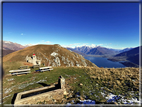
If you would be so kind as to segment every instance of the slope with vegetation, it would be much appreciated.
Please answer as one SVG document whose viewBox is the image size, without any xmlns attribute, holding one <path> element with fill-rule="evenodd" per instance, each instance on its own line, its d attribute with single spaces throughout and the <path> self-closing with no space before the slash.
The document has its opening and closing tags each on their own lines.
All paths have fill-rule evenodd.
<svg viewBox="0 0 142 107">
<path fill-rule="evenodd" d="M 129 65 L 133 66 L 138 67 L 139 63 L 139 48 L 142 48 L 142 47 L 137 47 L 135 48 L 134 48 L 128 51 L 123 52 L 118 54 L 113 57 L 110 57 L 109 60 L 116 61 L 127 61 L 125 62 L 121 62 L 123 63 L 129 66 Z"/>
<path fill-rule="evenodd" d="M 24 61 L 22 62 L 26 61 L 26 57 L 27 55 L 29 56 L 33 56 L 31 55 L 35 54 L 37 58 L 38 59 L 42 60 L 42 64 L 44 63 L 45 65 L 58 66 L 88 66 L 97 67 L 96 65 L 92 63 L 88 60 L 86 60 L 83 56 L 71 51 L 67 50 L 67 49 L 62 47 L 59 45 L 36 45 L 34 46 L 28 47 L 23 49 L 9 54 L 3 57 L 3 62 L 10 61 Z M 58 54 L 56 55 L 54 56 L 50 54 L 54 53 Z"/>
<path fill-rule="evenodd" d="M 3 68 L 4 72 L 3 83 L 3 103 L 6 104 L 13 104 L 14 102 L 16 93 L 46 86 L 52 85 L 57 82 L 58 77 L 61 75 L 66 79 L 66 87 L 68 95 L 64 96 L 64 98 L 57 101 L 54 100 L 50 101 L 38 102 L 35 104 L 62 104 L 73 103 L 75 104 L 82 100 L 89 99 L 94 100 L 98 104 L 108 104 L 112 103 L 119 104 L 125 104 L 124 99 L 129 103 L 131 103 L 132 99 L 138 99 L 132 102 L 138 104 L 139 100 L 139 68 L 100 68 L 98 67 L 94 64 L 87 60 L 86 60 L 80 55 L 74 52 L 68 50 L 64 48 L 59 45 L 37 45 L 35 46 L 28 47 L 18 51 L 16 51 L 3 57 Z M 28 56 L 32 56 L 33 53 L 36 54 L 38 59 L 42 59 L 42 63 L 44 63 L 48 65 L 55 63 L 55 66 L 53 67 L 53 71 L 49 71 L 41 73 L 42 72 L 35 72 L 40 68 L 31 68 L 32 64 L 26 62 L 25 58 L 28 54 Z M 13 76 L 9 75 L 9 70 L 16 69 L 24 65 L 29 65 L 30 69 L 31 69 L 31 73 L 26 75 Z M 114 102 L 107 99 L 110 95 L 110 93 L 119 96 L 119 98 Z M 55 58 L 59 57 L 61 66 L 57 66 L 55 62 Z M 59 54 L 55 57 L 51 55 L 54 52 Z M 69 67 L 69 63 L 71 66 L 71 60 L 74 64 L 75 65 Z M 76 64 L 78 64 L 81 66 L 76 66 Z M 87 66 L 85 64 L 86 62 Z"/>
<path fill-rule="evenodd" d="M 115 102 L 108 102 L 108 99 L 106 99 L 110 94 L 111 93 L 121 97 L 121 98 L 116 101 L 116 104 L 124 104 L 123 100 L 121 99 L 127 99 L 129 103 L 132 98 L 135 99 L 135 98 L 139 100 L 139 68 L 116 68 L 118 69 L 111 68 L 108 69 L 106 68 L 83 67 L 54 67 L 54 69 L 55 70 L 41 73 L 34 72 L 38 68 L 30 68 L 32 69 L 31 73 L 26 75 L 16 76 L 5 75 L 3 79 L 3 98 L 4 104 L 10 104 L 14 103 L 14 98 L 15 94 L 23 91 L 27 91 L 33 89 L 51 85 L 58 82 L 58 78 L 61 74 L 65 79 L 66 87 L 68 95 L 64 96 L 64 98 L 57 101 L 54 100 L 50 101 L 38 102 L 35 104 L 62 104 L 73 103 L 77 103 L 81 100 L 83 100 L 88 99 L 93 100 L 98 104 L 110 104 Z M 14 66 L 15 65 L 19 66 L 20 62 L 8 62 L 7 64 L 11 65 L 11 67 L 5 66 L 4 65 L 4 69 L 8 69 Z M 136 103 L 138 102 L 133 102 Z"/>
</svg>

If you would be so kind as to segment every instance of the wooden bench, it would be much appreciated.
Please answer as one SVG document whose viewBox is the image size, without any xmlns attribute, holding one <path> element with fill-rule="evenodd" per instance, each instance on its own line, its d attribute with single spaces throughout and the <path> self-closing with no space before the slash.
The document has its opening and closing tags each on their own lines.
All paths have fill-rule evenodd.
<svg viewBox="0 0 142 107">
<path fill-rule="evenodd" d="M 50 66 L 46 67 L 43 67 L 39 68 L 40 72 L 53 70 L 54 69 Z"/>
<path fill-rule="evenodd" d="M 20 66 L 20 69 L 28 69 L 28 66 Z"/>
<path fill-rule="evenodd" d="M 33 65 L 33 69 L 34 68 L 40 67 L 40 65 Z"/>
<path fill-rule="evenodd" d="M 30 69 L 23 69 L 19 70 L 12 70 L 8 71 L 12 74 L 10 75 L 14 75 L 25 74 L 31 73 Z"/>
</svg>

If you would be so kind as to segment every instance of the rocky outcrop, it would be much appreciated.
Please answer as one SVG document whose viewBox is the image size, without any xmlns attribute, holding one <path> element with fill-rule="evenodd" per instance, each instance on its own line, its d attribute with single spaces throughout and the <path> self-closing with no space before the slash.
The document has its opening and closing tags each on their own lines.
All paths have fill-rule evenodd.
<svg viewBox="0 0 142 107">
<path fill-rule="evenodd" d="M 38 45 L 34 46 L 28 47 L 27 48 L 17 51 L 8 55 L 4 56 L 3 60 L 4 62 L 7 61 L 25 61 L 25 57 L 26 55 L 31 56 L 33 55 L 33 53 L 38 57 L 36 58 L 42 61 L 41 62 L 42 66 L 44 62 L 45 67 L 46 66 L 51 66 L 55 67 L 60 66 L 65 66 L 69 67 L 76 66 L 91 66 L 89 67 L 93 66 L 93 63 L 89 62 L 87 61 L 89 60 L 84 59 L 84 57 L 83 56 L 76 53 L 72 51 L 70 51 L 64 48 L 59 45 Z M 27 58 L 27 59 L 29 63 L 32 59 L 28 60 L 28 56 Z M 38 61 L 40 63 L 37 59 L 36 61 L 36 62 Z"/>
<path fill-rule="evenodd" d="M 61 66 L 60 60 L 59 57 L 55 57 L 54 61 L 56 64 L 56 66 Z"/>
</svg>

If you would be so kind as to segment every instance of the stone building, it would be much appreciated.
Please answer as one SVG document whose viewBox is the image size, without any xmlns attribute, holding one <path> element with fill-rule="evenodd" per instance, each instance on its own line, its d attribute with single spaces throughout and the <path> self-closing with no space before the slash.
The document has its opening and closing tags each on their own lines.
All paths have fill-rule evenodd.
<svg viewBox="0 0 142 107">
<path fill-rule="evenodd" d="M 32 63 L 34 65 L 41 65 L 41 60 L 37 60 L 36 55 L 34 53 L 32 57 L 30 57 L 26 56 L 26 62 Z"/>
</svg>

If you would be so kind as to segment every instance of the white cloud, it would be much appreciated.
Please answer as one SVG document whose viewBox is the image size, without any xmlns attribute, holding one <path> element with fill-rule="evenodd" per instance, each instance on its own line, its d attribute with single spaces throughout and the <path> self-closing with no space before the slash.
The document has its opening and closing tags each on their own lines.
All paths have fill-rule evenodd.
<svg viewBox="0 0 142 107">
<path fill-rule="evenodd" d="M 29 44 L 22 45 L 28 47 L 29 46 L 36 45 L 34 44 L 29 43 Z"/>
<path fill-rule="evenodd" d="M 41 40 L 40 42 L 36 43 L 37 44 L 51 44 L 53 42 Z"/>
<path fill-rule="evenodd" d="M 41 40 L 40 42 L 34 44 L 28 43 L 30 44 L 26 44 L 23 46 L 29 46 L 41 44 L 51 44 L 53 42 Z"/>
<path fill-rule="evenodd" d="M 105 46 L 103 47 L 110 48 L 114 48 L 110 46 Z"/>
<path fill-rule="evenodd" d="M 48 44 L 52 42 L 49 41 L 44 42 Z"/>
<path fill-rule="evenodd" d="M 20 34 L 23 35 L 23 33 Z"/>
<path fill-rule="evenodd" d="M 87 46 L 88 43 L 83 43 L 83 46 Z"/>
<path fill-rule="evenodd" d="M 74 48 L 75 46 L 79 46 L 80 43 L 72 43 L 74 44 L 64 45 L 60 45 L 63 47 L 69 47 Z"/>
<path fill-rule="evenodd" d="M 97 46 L 102 46 L 104 44 L 100 44 Z"/>
<path fill-rule="evenodd" d="M 70 46 L 79 45 L 81 43 L 75 43 L 73 44 L 69 44 Z"/>
<path fill-rule="evenodd" d="M 72 48 L 79 47 L 86 46 L 94 48 L 98 46 L 102 46 L 104 44 L 97 44 L 99 45 L 93 44 L 89 45 L 89 43 L 75 43 L 73 44 L 65 45 L 61 45 L 64 47 L 68 47 Z"/>
<path fill-rule="evenodd" d="M 98 45 L 93 44 L 89 45 L 92 47 L 96 47 Z"/>
<path fill-rule="evenodd" d="M 72 48 L 85 46 L 93 47 L 97 47 L 96 46 L 95 44 L 87 45 L 90 43 L 75 43 L 73 44 L 65 45 L 61 45 L 64 47 L 68 47 Z"/>
<path fill-rule="evenodd" d="M 125 49 L 127 47 L 122 47 L 120 48 L 114 48 L 117 49 Z"/>
</svg>

